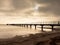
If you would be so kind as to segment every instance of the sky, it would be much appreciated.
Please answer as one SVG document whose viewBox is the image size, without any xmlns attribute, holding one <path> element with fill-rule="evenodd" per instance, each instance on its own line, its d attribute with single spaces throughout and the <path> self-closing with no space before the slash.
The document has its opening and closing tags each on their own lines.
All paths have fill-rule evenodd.
<svg viewBox="0 0 60 45">
<path fill-rule="evenodd" d="M 51 22 L 55 21 L 59 21 L 60 19 L 60 0 L 0 0 L 0 24 L 5 24 L 10 23 L 8 24 L 13 23 L 15 24 L 16 23 L 37 23 L 50 22 L 51 20 Z"/>
</svg>

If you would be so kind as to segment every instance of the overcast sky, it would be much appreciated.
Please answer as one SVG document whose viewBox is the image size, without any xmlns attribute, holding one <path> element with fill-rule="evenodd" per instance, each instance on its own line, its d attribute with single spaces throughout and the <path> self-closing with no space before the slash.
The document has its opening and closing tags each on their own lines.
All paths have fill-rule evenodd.
<svg viewBox="0 0 60 45">
<path fill-rule="evenodd" d="M 39 22 L 46 21 L 56 21 L 60 20 L 60 0 L 0 0 L 0 23 L 23 23 L 23 21 L 26 23 Z M 34 10 L 34 9 L 37 3 L 38 4 L 40 5 L 37 12 Z M 4 2 L 5 2 L 5 3 L 4 4 Z M 38 15 L 35 15 L 36 14 Z M 47 19 L 48 19 L 49 20 L 47 20 Z M 52 20 L 52 19 L 53 19 L 54 20 Z M 29 20 L 30 20 L 30 21 L 29 22 Z M 36 21 L 35 22 L 35 20 L 36 20 Z"/>
</svg>

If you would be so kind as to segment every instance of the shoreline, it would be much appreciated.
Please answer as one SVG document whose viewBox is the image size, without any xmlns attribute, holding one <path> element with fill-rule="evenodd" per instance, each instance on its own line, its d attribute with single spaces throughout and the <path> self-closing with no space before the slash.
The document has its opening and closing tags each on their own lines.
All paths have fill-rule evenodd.
<svg viewBox="0 0 60 45">
<path fill-rule="evenodd" d="M 16 36 L 12 38 L 6 39 L 0 39 L 0 45 L 2 44 L 7 45 L 7 44 L 10 45 L 28 45 L 29 42 L 29 45 L 37 45 L 40 41 L 40 43 L 43 42 L 44 42 L 44 44 L 51 42 L 51 40 L 55 38 L 56 37 L 58 37 L 60 40 L 59 36 L 60 38 L 60 32 L 51 32 L 47 33 L 43 33 L 31 34 L 28 36 Z M 49 42 L 46 42 L 47 41 Z M 32 42 L 33 42 L 33 43 L 32 44 Z"/>
</svg>

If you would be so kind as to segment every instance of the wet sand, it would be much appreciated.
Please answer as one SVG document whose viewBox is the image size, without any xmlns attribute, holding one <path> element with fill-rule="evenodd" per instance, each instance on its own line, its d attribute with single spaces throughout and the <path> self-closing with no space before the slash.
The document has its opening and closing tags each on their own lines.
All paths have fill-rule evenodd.
<svg viewBox="0 0 60 45">
<path fill-rule="evenodd" d="M 28 36 L 16 36 L 12 38 L 4 39 L 0 39 L 0 45 L 60 45 L 60 32 L 50 32 L 48 33 L 43 33 L 31 34 Z"/>
</svg>

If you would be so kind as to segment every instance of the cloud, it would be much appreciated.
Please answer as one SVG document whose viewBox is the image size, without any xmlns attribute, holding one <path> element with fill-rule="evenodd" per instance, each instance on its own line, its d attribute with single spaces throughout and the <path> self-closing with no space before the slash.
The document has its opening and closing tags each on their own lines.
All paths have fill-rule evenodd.
<svg viewBox="0 0 60 45">
<path fill-rule="evenodd" d="M 13 0 L 13 4 L 16 9 L 21 9 L 19 10 L 24 9 L 30 7 L 32 4 L 31 0 Z"/>
<path fill-rule="evenodd" d="M 55 21 L 60 19 L 60 0 L 12 0 L 11 5 L 10 6 L 12 6 L 14 8 L 14 10 L 7 10 L 7 8 L 5 8 L 5 10 L 4 9 L 3 10 L 1 9 L 2 6 L 1 5 L 2 4 L 2 1 L 4 1 L 4 0 L 0 0 L 0 16 L 1 17 L 0 19 L 2 22 L 5 22 L 5 23 L 10 23 L 9 21 L 11 21 L 11 23 L 17 22 L 16 23 L 19 23 L 19 21 L 22 21 L 21 23 L 25 20 L 26 22 L 25 23 L 27 23 L 31 19 L 31 22 L 36 22 L 37 21 L 37 22 L 40 22 L 42 20 L 46 21 L 48 19 L 51 21 L 51 20 L 53 21 L 54 20 Z M 38 10 L 38 15 L 33 15 L 34 12 L 34 6 L 35 6 L 35 4 L 39 4 L 40 5 Z M 5 19 L 3 20 L 3 17 L 5 17 Z M 53 17 L 53 20 L 52 19 L 51 17 Z M 4 6 L 3 7 L 4 8 Z M 7 17 L 9 17 L 7 18 Z M 8 20 L 6 21 L 6 20 Z M 18 20 L 20 20 L 18 21 Z M 35 20 L 37 20 L 35 21 Z M 8 6 L 9 7 L 9 6 Z M 36 13 L 35 14 L 36 14 Z M 46 19 L 46 20 L 45 20 Z M 39 20 L 40 20 L 40 21 Z"/>
<path fill-rule="evenodd" d="M 40 8 L 40 13 L 41 11 L 44 12 L 53 13 L 56 17 L 58 15 L 59 17 L 60 13 L 60 0 L 35 0 L 36 2 L 40 4 L 40 3 L 45 4 L 49 4 L 49 6 Z"/>
</svg>

